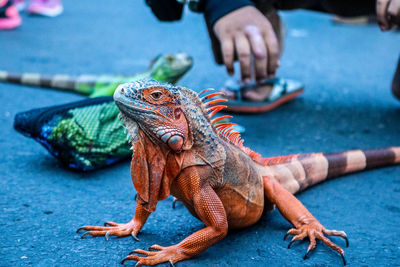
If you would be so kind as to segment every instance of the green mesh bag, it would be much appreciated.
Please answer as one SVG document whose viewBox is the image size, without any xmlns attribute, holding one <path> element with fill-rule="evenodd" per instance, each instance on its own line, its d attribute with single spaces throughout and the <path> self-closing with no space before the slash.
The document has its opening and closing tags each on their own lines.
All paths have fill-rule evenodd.
<svg viewBox="0 0 400 267">
<path fill-rule="evenodd" d="M 72 169 L 84 171 L 98 169 L 130 157 L 132 152 L 128 143 L 127 134 L 119 117 L 119 111 L 112 98 L 113 97 L 101 97 L 70 103 L 65 105 L 61 105 L 37 109 L 19 113 L 15 116 L 14 127 L 18 132 L 34 139 L 44 146 L 48 151 L 65 165 Z"/>
</svg>

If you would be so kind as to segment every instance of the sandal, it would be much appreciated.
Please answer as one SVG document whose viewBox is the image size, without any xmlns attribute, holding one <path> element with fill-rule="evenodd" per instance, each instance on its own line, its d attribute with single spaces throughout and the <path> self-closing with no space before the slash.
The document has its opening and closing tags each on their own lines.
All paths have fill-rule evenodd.
<svg viewBox="0 0 400 267">
<path fill-rule="evenodd" d="M 278 78 L 271 79 L 267 79 L 262 82 L 258 83 L 255 82 L 246 84 L 232 84 L 234 83 L 227 84 L 227 88 L 225 89 L 235 93 L 235 100 L 229 99 L 226 103 L 227 107 L 224 111 L 239 113 L 258 113 L 267 112 L 276 108 L 285 103 L 286 103 L 295 98 L 299 95 L 304 91 L 304 85 L 300 82 L 293 80 Z M 273 88 L 269 96 L 263 101 L 250 101 L 243 99 L 243 91 L 247 90 L 251 90 L 255 87 L 262 85 L 273 85 Z"/>
</svg>

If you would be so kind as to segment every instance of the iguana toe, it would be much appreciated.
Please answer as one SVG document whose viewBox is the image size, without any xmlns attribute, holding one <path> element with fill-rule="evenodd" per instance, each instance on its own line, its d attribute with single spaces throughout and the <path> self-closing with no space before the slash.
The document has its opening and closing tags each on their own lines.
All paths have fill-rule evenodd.
<svg viewBox="0 0 400 267">
<path fill-rule="evenodd" d="M 122 237 L 126 236 L 131 235 L 137 240 L 138 240 L 136 236 L 137 233 L 134 232 L 134 227 L 132 223 L 120 224 L 112 222 L 108 222 L 103 225 L 111 225 L 109 226 L 84 226 L 80 228 L 76 231 L 78 233 L 82 231 L 87 231 L 80 238 L 84 238 L 89 235 L 94 237 L 99 236 L 104 236 L 107 241 L 109 240 L 110 236 L 115 236 Z"/>
<path fill-rule="evenodd" d="M 122 264 L 129 260 L 133 260 L 137 262 L 136 266 L 145 265 L 156 265 L 162 263 L 167 263 L 174 267 L 174 263 L 189 258 L 185 254 L 180 251 L 179 247 L 175 246 L 163 247 L 158 245 L 154 245 L 149 248 L 149 250 L 137 249 L 131 252 L 121 263 Z M 142 255 L 135 255 L 135 253 Z"/>
<path fill-rule="evenodd" d="M 350 246 L 349 245 L 349 241 L 345 232 L 344 231 L 330 230 L 325 229 L 323 230 L 324 234 L 325 234 L 329 236 L 338 236 L 344 239 L 346 243 L 346 247 Z"/>
</svg>

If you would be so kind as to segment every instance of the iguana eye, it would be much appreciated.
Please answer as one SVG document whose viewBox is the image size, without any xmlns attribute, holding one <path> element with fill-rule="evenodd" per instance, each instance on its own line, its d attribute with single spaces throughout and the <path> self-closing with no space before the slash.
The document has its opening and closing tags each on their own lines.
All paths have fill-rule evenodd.
<svg viewBox="0 0 400 267">
<path fill-rule="evenodd" d="M 156 91 L 152 93 L 151 96 L 154 100 L 159 100 L 161 98 L 162 94 L 161 92 Z"/>
</svg>

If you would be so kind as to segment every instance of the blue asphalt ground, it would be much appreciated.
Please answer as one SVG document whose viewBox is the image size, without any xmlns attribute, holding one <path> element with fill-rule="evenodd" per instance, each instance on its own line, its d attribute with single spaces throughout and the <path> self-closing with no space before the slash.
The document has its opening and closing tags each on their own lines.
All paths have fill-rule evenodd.
<svg viewBox="0 0 400 267">
<path fill-rule="evenodd" d="M 14 115 L 20 111 L 79 100 L 82 96 L 48 90 L 1 84 L 0 89 L 0 212 L 0 266 L 119 266 L 119 262 L 134 248 L 146 248 L 153 244 L 168 245 L 176 243 L 194 231 L 202 228 L 202 223 L 191 216 L 180 203 L 173 211 L 171 198 L 159 203 L 156 214 L 152 215 L 139 236 L 141 241 L 137 243 L 130 238 L 114 238 L 107 242 L 102 238 L 89 238 L 82 240 L 75 230 L 84 224 L 99 225 L 108 220 L 125 222 L 131 219 L 135 207 L 134 192 L 129 175 L 129 163 L 125 162 L 106 169 L 89 173 L 76 173 L 63 168 L 41 145 L 20 135 L 12 128 Z M 400 103 L 390 94 L 390 84 L 400 50 L 400 32 L 381 33 L 377 26 L 334 26 L 327 15 L 303 11 L 282 13 L 287 27 L 287 40 L 279 76 L 302 80 L 306 85 L 306 91 L 300 98 L 270 113 L 251 116 L 236 116 L 236 121 L 248 128 L 245 136 L 246 144 L 266 156 L 318 151 L 330 152 L 358 148 L 374 148 L 400 145 Z M 183 21 L 176 23 L 158 23 L 142 1 L 89 1 L 67 0 L 65 4 L 65 14 L 55 19 L 23 16 L 23 26 L 11 32 L 0 32 L 0 69 L 48 73 L 135 73 L 145 69 L 150 59 L 160 53 L 184 51 L 194 56 L 195 66 L 180 83 L 198 90 L 208 87 L 220 87 L 226 79 L 224 68 L 214 65 L 204 24 L 200 15 L 187 12 Z M 346 249 L 348 266 L 392 266 L 400 264 L 400 167 L 390 167 L 352 175 L 326 182 L 297 196 L 326 227 L 346 231 L 350 241 L 350 247 Z M 183 266 L 342 266 L 340 257 L 320 243 L 308 261 L 302 259 L 307 247 L 307 242 L 296 244 L 289 250 L 282 237 L 290 226 L 276 210 L 264 215 L 257 225 L 231 234 L 196 258 L 176 264 Z M 333 238 L 339 245 L 344 246 L 343 240 Z"/>
</svg>

